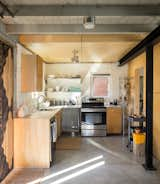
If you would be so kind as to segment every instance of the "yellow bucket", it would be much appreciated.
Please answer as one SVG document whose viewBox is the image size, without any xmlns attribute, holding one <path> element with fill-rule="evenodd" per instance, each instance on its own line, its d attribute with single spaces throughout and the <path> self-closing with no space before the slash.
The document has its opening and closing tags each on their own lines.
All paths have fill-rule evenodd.
<svg viewBox="0 0 160 184">
<path fill-rule="evenodd" d="M 133 142 L 136 144 L 144 144 L 145 142 L 145 133 L 133 133 Z"/>
</svg>

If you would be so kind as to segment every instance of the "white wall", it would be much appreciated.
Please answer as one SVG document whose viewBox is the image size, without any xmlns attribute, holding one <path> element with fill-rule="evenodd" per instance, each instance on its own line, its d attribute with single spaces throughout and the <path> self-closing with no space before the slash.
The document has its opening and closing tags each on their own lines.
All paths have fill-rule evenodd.
<svg viewBox="0 0 160 184">
<path fill-rule="evenodd" d="M 112 64 L 114 63 L 101 64 L 98 63 L 94 64 L 46 64 L 45 69 L 45 76 L 52 74 L 56 76 L 64 76 L 64 75 L 68 76 L 81 75 L 82 79 L 82 95 L 85 95 L 90 96 L 91 89 L 90 88 L 90 82 L 91 74 L 95 73 L 100 74 L 110 74 L 111 76 L 111 88 L 110 95 L 111 93 L 110 100 L 120 97 L 119 96 L 119 78 L 122 77 L 127 77 L 128 73 L 128 66 L 126 65 L 122 67 L 118 67 L 117 64 L 117 63 Z"/>
</svg>

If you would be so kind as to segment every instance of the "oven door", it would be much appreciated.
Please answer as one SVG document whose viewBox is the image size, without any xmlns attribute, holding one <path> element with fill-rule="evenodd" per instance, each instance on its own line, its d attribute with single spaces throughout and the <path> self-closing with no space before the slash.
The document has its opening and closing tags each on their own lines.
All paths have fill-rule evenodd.
<svg viewBox="0 0 160 184">
<path fill-rule="evenodd" d="M 95 110 L 91 109 L 82 109 L 81 114 L 81 136 L 106 136 L 106 109 L 97 109 L 99 110 L 93 109 Z"/>
<path fill-rule="evenodd" d="M 104 109 L 82 109 L 81 112 L 81 121 L 87 125 L 95 126 L 100 125 L 105 125 L 106 123 L 106 110 Z"/>
</svg>

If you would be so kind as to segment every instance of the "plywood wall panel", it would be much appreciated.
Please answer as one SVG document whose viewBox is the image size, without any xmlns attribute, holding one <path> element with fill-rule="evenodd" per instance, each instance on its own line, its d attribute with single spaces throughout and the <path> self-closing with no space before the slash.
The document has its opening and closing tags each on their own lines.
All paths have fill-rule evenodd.
<svg viewBox="0 0 160 184">
<path fill-rule="evenodd" d="M 160 160 L 160 111 L 159 106 L 160 108 L 160 74 L 160 43 L 158 43 L 158 44 L 154 46 L 154 69 L 153 73 L 154 77 L 153 83 L 154 85 L 153 90 L 154 94 L 153 101 L 153 151 L 154 157 Z M 134 109 L 136 114 L 138 107 L 137 92 L 136 92 L 138 88 L 137 79 L 137 69 L 142 68 L 144 68 L 144 112 L 145 114 L 146 97 L 145 92 L 146 94 L 146 75 L 145 77 L 146 69 L 146 58 L 145 53 L 144 53 L 137 57 L 129 63 L 128 74 L 129 77 L 133 79 L 132 81 L 134 88 L 134 89 L 130 95 L 132 97 L 134 97 L 134 104 L 135 102 Z"/>
<path fill-rule="evenodd" d="M 153 115 L 153 144 L 154 156 L 158 159 L 160 160 L 160 93 L 154 93 L 154 97 L 153 110 L 154 114 Z"/>
<path fill-rule="evenodd" d="M 153 88 L 154 92 L 160 92 L 160 43 L 158 43 L 158 44 L 154 46 L 154 80 L 153 82 L 154 86 L 154 90 Z"/>
<path fill-rule="evenodd" d="M 153 144 L 154 156 L 158 159 L 160 160 L 160 43 L 158 43 L 158 44 L 154 46 L 154 74 L 153 89 L 154 93 L 153 106 Z"/>
</svg>

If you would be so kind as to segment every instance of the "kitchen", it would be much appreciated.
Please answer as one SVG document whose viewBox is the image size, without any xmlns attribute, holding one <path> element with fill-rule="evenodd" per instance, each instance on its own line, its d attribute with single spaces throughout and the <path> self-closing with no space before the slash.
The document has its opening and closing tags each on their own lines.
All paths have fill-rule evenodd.
<svg viewBox="0 0 160 184">
<path fill-rule="evenodd" d="M 1 18 L 2 25 L 0 29 L 2 33 L 0 44 L 1 53 L 0 78 L 1 89 L 0 96 L 0 183 L 26 183 L 30 184 L 43 183 L 84 183 L 88 182 L 105 183 L 112 181 L 118 183 L 159 182 L 159 162 L 160 158 L 159 129 L 159 57 L 160 46 L 159 41 L 159 35 L 160 29 L 158 16 L 150 18 L 144 16 L 148 13 L 137 8 L 141 5 L 136 5 L 139 16 L 139 23 L 134 11 L 128 11 L 129 18 L 124 18 L 124 11 L 116 11 L 116 5 L 109 7 L 123 17 L 111 16 L 108 6 L 102 5 L 95 8 L 90 5 L 79 5 L 87 16 L 82 16 L 78 8 L 76 13 L 70 4 L 64 6 L 52 4 L 54 11 L 45 11 L 45 7 L 49 10 L 49 5 L 45 6 L 44 11 L 39 11 L 39 5 L 34 4 L 32 8 L 24 2 L 18 2 L 25 5 L 15 5 L 9 2 L 9 6 L 2 5 L 5 14 Z M 96 16 L 88 16 L 86 6 L 89 6 Z M 154 13 L 159 15 L 155 5 L 150 6 L 142 5 L 150 9 L 154 6 Z M 57 8 L 65 10 L 62 17 Z M 117 7 L 123 10 L 130 7 L 122 6 Z M 104 11 L 100 12 L 106 16 L 100 16 L 99 8 Z M 12 11 L 17 13 L 12 18 Z M 142 24 L 145 19 L 148 25 Z M 144 170 L 154 170 L 153 173 Z"/>
<path fill-rule="evenodd" d="M 42 62 L 42 58 L 36 56 L 27 49 L 18 44 L 18 50 L 20 54 L 18 67 L 17 78 L 19 86 L 19 90 L 17 90 L 17 106 L 19 103 L 19 108 L 17 114 L 18 118 L 15 119 L 15 134 L 16 134 L 14 151 L 15 161 L 14 163 L 15 167 L 49 167 L 49 158 L 45 166 L 42 158 L 41 160 L 40 149 L 44 155 L 49 157 L 49 147 L 44 148 L 40 145 L 43 141 L 45 146 L 49 139 L 48 133 L 44 134 L 43 137 L 36 137 L 38 133 L 38 126 L 40 130 L 39 136 L 41 135 L 41 131 L 49 126 L 46 122 L 45 126 L 39 127 L 38 123 L 45 118 L 45 113 L 49 123 L 48 115 L 56 116 L 57 125 L 57 129 L 53 134 L 58 136 L 53 139 L 58 140 L 58 137 L 68 135 L 69 137 L 80 136 L 86 137 L 87 136 L 101 136 L 103 137 L 112 134 L 122 135 L 122 133 L 126 134 L 127 130 L 122 125 L 123 114 L 121 104 L 123 104 L 122 100 L 123 96 L 119 99 L 120 95 L 126 94 L 126 88 L 120 89 L 119 82 L 120 78 L 123 84 L 124 83 L 128 73 L 128 66 L 119 68 L 116 63 L 69 63 L 65 62 L 65 68 L 63 63 L 46 63 Z M 62 55 L 50 55 L 50 57 L 57 57 L 57 61 L 60 60 L 62 56 L 65 56 L 66 48 L 67 46 L 72 51 L 76 45 L 83 47 L 87 42 L 77 42 L 72 46 L 70 42 L 65 41 L 70 39 L 66 36 L 54 35 L 52 39 L 56 38 L 56 39 L 61 41 L 64 40 L 65 47 L 62 46 L 60 51 Z M 32 160 L 26 152 L 24 159 L 22 153 L 26 150 L 31 150 L 30 145 L 23 146 L 20 137 L 24 137 L 23 143 L 27 141 L 27 137 L 25 138 L 25 130 L 22 129 L 28 125 L 30 126 L 27 129 L 35 125 L 35 132 L 30 132 L 33 134 L 29 134 L 29 130 L 27 131 L 28 139 L 36 140 L 36 144 L 33 148 L 32 155 Z M 40 71 L 37 67 L 37 73 L 41 74 L 41 81 L 37 81 L 42 85 L 38 85 L 43 92 L 34 92 L 35 88 L 35 75 L 33 71 L 32 74 L 30 70 L 31 63 L 33 66 L 36 59 L 41 64 Z M 89 36 L 76 35 L 74 40 L 81 40 Z M 72 59 L 66 57 L 62 59 L 67 61 Z M 105 45 L 100 41 L 96 41 L 100 45 Z M 24 40 L 26 36 L 21 36 L 20 39 Z M 35 117 L 37 122 L 37 129 L 36 124 L 32 125 L 35 121 Z M 36 155 L 38 149 L 40 158 Z M 93 43 L 94 36 L 90 37 Z M 99 36 L 99 40 L 101 40 L 103 36 Z M 19 151 L 22 145 L 22 152 Z M 58 52 L 55 47 L 55 53 Z M 30 39 L 27 35 L 26 39 Z M 109 39 L 107 35 L 105 39 Z M 33 156 L 35 150 L 35 158 Z M 41 161 L 43 165 L 39 165 Z M 34 39 L 32 35 L 32 40 Z"/>
</svg>

